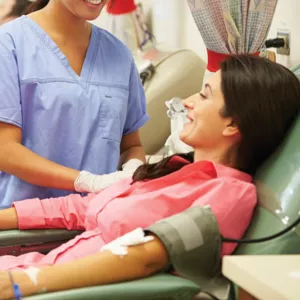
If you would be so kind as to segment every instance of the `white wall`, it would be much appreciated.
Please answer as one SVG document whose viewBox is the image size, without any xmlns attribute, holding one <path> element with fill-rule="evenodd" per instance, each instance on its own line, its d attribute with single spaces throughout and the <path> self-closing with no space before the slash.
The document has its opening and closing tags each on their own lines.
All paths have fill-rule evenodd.
<svg viewBox="0 0 300 300">
<path fill-rule="evenodd" d="M 99 18 L 94 21 L 91 22 L 95 24 L 101 27 L 105 29 L 106 27 L 107 18 L 108 16 L 106 12 L 106 8 L 105 10 L 104 8 Z M 150 19 L 150 16 L 152 8 L 152 0 L 136 0 L 135 3 L 137 4 L 141 2 L 143 3 L 144 12 Z"/>
<path fill-rule="evenodd" d="M 268 38 L 276 37 L 277 29 L 282 28 L 289 29 L 291 32 L 291 51 L 290 56 L 277 55 L 277 61 L 289 67 L 300 63 L 300 0 L 279 0 L 271 26 Z"/>
</svg>

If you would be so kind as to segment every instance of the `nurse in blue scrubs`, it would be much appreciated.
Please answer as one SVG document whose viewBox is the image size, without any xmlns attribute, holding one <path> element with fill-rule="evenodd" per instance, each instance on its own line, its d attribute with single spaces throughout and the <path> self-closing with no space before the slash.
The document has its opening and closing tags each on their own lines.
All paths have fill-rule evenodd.
<svg viewBox="0 0 300 300">
<path fill-rule="evenodd" d="M 108 0 L 38 0 L 33 3 L 32 13 L 14 20 L 0 27 L 0 209 L 9 207 L 12 202 L 33 197 L 46 198 L 62 196 L 75 190 L 79 192 L 96 192 L 117 179 L 128 176 L 144 161 L 145 155 L 141 145 L 138 130 L 147 120 L 144 91 L 130 51 L 118 40 L 107 32 L 87 22 L 98 17 Z M 119 166 L 123 166 L 123 171 L 116 172 Z"/>
</svg>

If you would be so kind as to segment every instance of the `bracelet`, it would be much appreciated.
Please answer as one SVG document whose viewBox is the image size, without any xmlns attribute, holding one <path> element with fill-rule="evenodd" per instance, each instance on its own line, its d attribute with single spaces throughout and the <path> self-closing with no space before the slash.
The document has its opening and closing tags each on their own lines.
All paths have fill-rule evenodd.
<svg viewBox="0 0 300 300">
<path fill-rule="evenodd" d="M 14 282 L 12 274 L 9 270 L 8 272 L 10 280 L 11 283 L 13 288 L 14 296 L 16 300 L 21 300 L 22 296 L 21 291 L 19 285 Z"/>
</svg>

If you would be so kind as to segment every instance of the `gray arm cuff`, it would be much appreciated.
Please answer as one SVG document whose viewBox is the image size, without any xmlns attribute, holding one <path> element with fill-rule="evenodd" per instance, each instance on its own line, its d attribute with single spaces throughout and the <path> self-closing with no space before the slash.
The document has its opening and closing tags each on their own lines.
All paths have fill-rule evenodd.
<svg viewBox="0 0 300 300">
<path fill-rule="evenodd" d="M 197 283 L 203 290 L 222 297 L 228 293 L 228 287 L 224 280 L 220 275 L 221 257 L 221 252 L 222 242 L 219 227 L 216 219 L 210 208 L 197 206 L 190 208 L 183 212 L 168 218 L 162 220 L 150 226 L 147 230 L 155 234 L 164 244 L 167 250 L 171 262 L 176 272 L 180 275 Z"/>
</svg>

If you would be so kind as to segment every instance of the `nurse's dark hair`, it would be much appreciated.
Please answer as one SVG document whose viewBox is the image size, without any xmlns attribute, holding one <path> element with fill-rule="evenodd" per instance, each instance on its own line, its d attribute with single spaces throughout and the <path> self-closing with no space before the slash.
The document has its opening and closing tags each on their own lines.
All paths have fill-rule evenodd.
<svg viewBox="0 0 300 300">
<path fill-rule="evenodd" d="M 221 63 L 220 67 L 221 71 L 221 87 L 225 104 L 219 115 L 225 117 L 231 117 L 239 129 L 242 138 L 238 144 L 233 146 L 236 154 L 236 159 L 234 167 L 240 170 L 253 175 L 261 164 L 273 153 L 283 140 L 294 121 L 299 116 L 300 108 L 300 83 L 297 77 L 289 70 L 283 66 L 275 63 L 263 58 L 247 55 L 239 55 L 230 57 Z M 182 163 L 173 163 L 174 161 L 169 162 L 171 157 L 167 157 L 160 162 L 155 164 L 146 164 L 138 168 L 133 176 L 133 181 L 158 178 L 174 172 L 185 165 Z M 192 155 L 182 155 L 190 161 L 192 161 Z"/>
<path fill-rule="evenodd" d="M 24 14 L 28 14 L 42 9 L 47 6 L 47 4 L 51 1 L 49 0 L 37 0 L 33 2 L 32 3 L 24 12 Z M 116 0 L 109 0 L 108 3 L 109 6 L 114 5 L 115 1 Z"/>
</svg>

